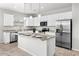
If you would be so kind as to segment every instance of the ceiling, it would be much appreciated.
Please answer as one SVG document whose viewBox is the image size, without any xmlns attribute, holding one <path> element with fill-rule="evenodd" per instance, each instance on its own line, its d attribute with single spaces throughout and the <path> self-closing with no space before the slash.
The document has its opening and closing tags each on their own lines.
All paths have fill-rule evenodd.
<svg viewBox="0 0 79 59">
<path fill-rule="evenodd" d="M 35 14 L 42 13 L 40 14 L 52 11 L 61 9 L 65 8 L 72 7 L 72 4 L 70 3 L 39 3 L 41 4 L 37 3 L 0 3 L 0 8 L 5 9 L 7 9 L 15 11 L 26 14 Z"/>
</svg>

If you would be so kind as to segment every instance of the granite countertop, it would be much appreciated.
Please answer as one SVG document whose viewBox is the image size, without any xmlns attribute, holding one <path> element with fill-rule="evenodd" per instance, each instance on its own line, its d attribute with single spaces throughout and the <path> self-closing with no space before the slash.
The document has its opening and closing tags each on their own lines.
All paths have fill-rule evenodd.
<svg viewBox="0 0 79 59">
<path fill-rule="evenodd" d="M 33 38 L 37 38 L 43 40 L 41 41 L 47 40 L 53 38 L 55 38 L 55 35 L 50 35 L 42 33 L 20 33 L 22 32 L 18 33 L 18 34 L 26 36 L 29 36 Z"/>
<path fill-rule="evenodd" d="M 3 30 L 3 32 L 17 32 L 19 31 L 13 30 Z"/>
</svg>

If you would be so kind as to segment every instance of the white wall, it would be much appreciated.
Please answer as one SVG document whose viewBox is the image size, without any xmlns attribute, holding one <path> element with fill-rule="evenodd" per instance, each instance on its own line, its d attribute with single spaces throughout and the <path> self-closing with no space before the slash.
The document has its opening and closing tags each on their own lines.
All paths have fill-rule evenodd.
<svg viewBox="0 0 79 59">
<path fill-rule="evenodd" d="M 3 36 L 2 38 L 3 34 L 2 30 L 3 24 L 3 16 L 1 10 L 0 11 L 0 43 L 2 43 L 2 42 Z"/>
<path fill-rule="evenodd" d="M 72 47 L 74 50 L 78 50 L 79 52 L 79 4 L 75 3 L 77 4 L 73 4 L 72 7 L 72 13 L 73 19 L 72 17 L 72 22 L 73 26 L 72 24 L 73 28 L 72 26 L 73 29 L 72 30 L 72 39 L 73 43 L 72 41 Z"/>
</svg>

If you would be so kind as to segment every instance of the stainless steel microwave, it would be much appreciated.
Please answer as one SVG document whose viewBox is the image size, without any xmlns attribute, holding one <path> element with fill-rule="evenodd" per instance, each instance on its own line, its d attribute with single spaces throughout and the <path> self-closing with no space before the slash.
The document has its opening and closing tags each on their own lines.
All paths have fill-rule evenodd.
<svg viewBox="0 0 79 59">
<path fill-rule="evenodd" d="M 42 21 L 41 23 L 40 21 L 40 26 L 47 26 L 47 21 Z"/>
</svg>

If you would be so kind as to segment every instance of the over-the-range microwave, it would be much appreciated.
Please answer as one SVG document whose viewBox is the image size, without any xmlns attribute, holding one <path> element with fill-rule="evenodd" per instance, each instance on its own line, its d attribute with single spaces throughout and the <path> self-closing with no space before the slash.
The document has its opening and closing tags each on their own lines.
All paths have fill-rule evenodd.
<svg viewBox="0 0 79 59">
<path fill-rule="evenodd" d="M 40 24 L 40 26 L 47 26 L 47 21 L 41 21 Z"/>
</svg>

